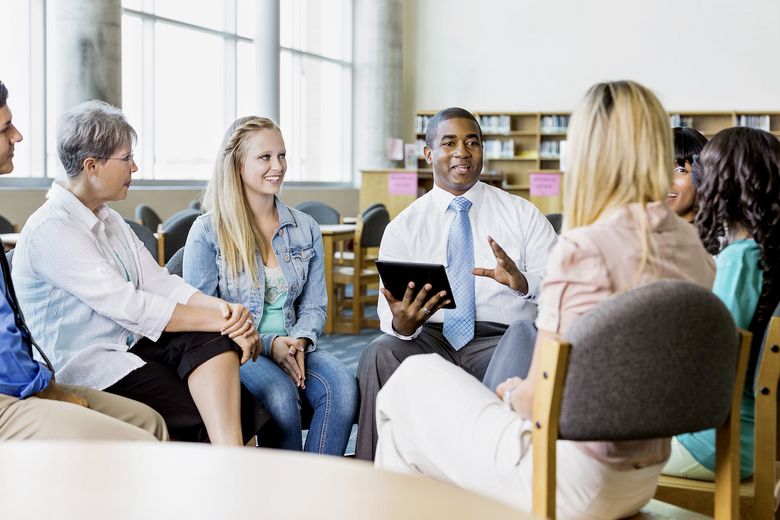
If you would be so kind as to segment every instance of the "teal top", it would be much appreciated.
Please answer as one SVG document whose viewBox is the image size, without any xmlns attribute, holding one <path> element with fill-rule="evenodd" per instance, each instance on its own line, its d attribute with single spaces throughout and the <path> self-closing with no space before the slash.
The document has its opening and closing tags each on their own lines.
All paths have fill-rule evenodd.
<svg viewBox="0 0 780 520">
<path fill-rule="evenodd" d="M 263 266 L 265 277 L 265 291 L 262 318 L 258 326 L 258 332 L 265 334 L 274 334 L 283 336 L 287 336 L 287 332 L 284 321 L 284 306 L 288 291 L 287 283 L 283 273 L 281 267 L 271 268 Z"/>
<path fill-rule="evenodd" d="M 756 311 L 763 283 L 763 272 L 759 267 L 760 251 L 754 239 L 746 239 L 729 244 L 716 258 L 716 274 L 712 290 L 723 302 L 729 310 L 737 327 L 747 330 Z M 742 400 L 740 415 L 740 478 L 745 479 L 753 474 L 754 458 L 754 389 L 745 387 Z M 678 440 L 701 465 L 714 472 L 715 468 L 715 429 L 677 436 Z M 753 373 L 756 364 L 747 367 L 747 374 Z"/>
</svg>

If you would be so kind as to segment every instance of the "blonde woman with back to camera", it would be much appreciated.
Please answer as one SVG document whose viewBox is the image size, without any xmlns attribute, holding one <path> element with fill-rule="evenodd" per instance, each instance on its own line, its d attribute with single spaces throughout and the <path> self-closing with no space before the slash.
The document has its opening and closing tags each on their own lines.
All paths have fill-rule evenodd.
<svg viewBox="0 0 780 520">
<path fill-rule="evenodd" d="M 549 335 L 563 335 L 576 319 L 614 294 L 661 279 L 680 279 L 710 288 L 715 268 L 692 226 L 680 219 L 665 203 L 669 188 L 673 148 L 667 114 L 655 96 L 646 88 L 629 80 L 593 85 L 572 116 L 569 134 L 571 166 L 565 177 L 564 231 L 549 258 L 546 276 L 542 283 L 537 326 L 539 332 L 527 379 L 512 378 L 499 385 L 495 393 L 457 367 L 433 355 L 413 356 L 404 362 L 380 392 L 377 401 L 379 440 L 375 464 L 395 471 L 426 474 L 501 500 L 522 509 L 530 511 L 532 486 L 531 413 L 536 384 L 539 379 L 539 345 Z M 655 439 L 622 443 L 558 441 L 557 517 L 562 518 L 620 518 L 638 511 L 654 494 L 657 478 L 670 452 L 670 439 Z M 510 390 L 511 410 L 504 407 L 500 397 Z"/>
</svg>

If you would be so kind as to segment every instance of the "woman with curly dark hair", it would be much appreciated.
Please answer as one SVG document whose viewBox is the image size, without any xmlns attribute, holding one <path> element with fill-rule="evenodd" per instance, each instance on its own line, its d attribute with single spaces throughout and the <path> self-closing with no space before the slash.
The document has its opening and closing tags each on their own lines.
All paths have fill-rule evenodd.
<svg viewBox="0 0 780 520">
<path fill-rule="evenodd" d="M 754 340 L 749 361 L 741 409 L 740 462 L 740 478 L 746 478 L 753 474 L 754 446 L 754 412 L 753 379 L 764 331 L 780 297 L 780 140 L 769 132 L 748 128 L 731 128 L 719 132 L 704 148 L 694 169 L 699 183 L 697 195 L 700 208 L 695 221 L 704 245 L 710 253 L 717 254 L 717 268 L 713 291 L 728 307 L 737 326 L 752 331 Z M 715 457 L 715 430 L 677 436 L 673 442 L 672 456 L 663 473 L 714 481 Z"/>
</svg>

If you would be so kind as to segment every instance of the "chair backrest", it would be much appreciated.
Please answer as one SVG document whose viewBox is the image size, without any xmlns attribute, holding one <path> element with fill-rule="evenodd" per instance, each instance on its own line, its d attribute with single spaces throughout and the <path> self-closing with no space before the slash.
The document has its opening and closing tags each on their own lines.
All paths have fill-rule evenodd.
<svg viewBox="0 0 780 520">
<path fill-rule="evenodd" d="M 4 217 L 0 215 L 0 233 L 12 233 L 16 232 L 15 226 L 8 220 Z"/>
<path fill-rule="evenodd" d="M 379 202 L 381 203 L 376 203 L 372 204 L 367 207 L 361 212 L 361 216 L 364 216 L 369 212 L 377 208 L 381 207 L 386 209 L 386 207 L 383 203 Z"/>
<path fill-rule="evenodd" d="M 153 232 L 157 232 L 158 228 L 162 221 L 158 214 L 149 206 L 145 204 L 139 204 L 135 209 L 135 218 L 137 222 L 145 226 Z"/>
<path fill-rule="evenodd" d="M 196 210 L 200 212 L 202 212 L 201 201 L 198 199 L 194 199 L 189 202 L 188 207 L 188 208 Z"/>
<path fill-rule="evenodd" d="M 360 245 L 362 248 L 375 247 L 379 247 L 385 229 L 390 221 L 389 213 L 386 208 L 382 205 L 366 213 L 361 217 L 361 221 L 358 225 L 363 227 L 360 234 Z"/>
<path fill-rule="evenodd" d="M 174 274 L 183 277 L 183 265 L 184 247 L 182 247 L 170 258 L 166 264 L 166 267 L 170 274 Z"/>
<path fill-rule="evenodd" d="M 726 420 L 735 380 L 739 342 L 738 333 L 728 310 L 710 290 L 691 283 L 667 280 L 645 285 L 609 299 L 579 318 L 568 331 L 566 338 L 571 347 L 561 406 L 559 432 L 561 438 L 576 440 L 622 440 L 665 437 L 719 426 Z"/>
<path fill-rule="evenodd" d="M 688 282 L 665 280 L 634 289 L 600 303 L 572 324 L 565 341 L 546 337 L 540 346 L 542 377 L 537 385 L 534 400 L 533 461 L 533 512 L 540 517 L 555 519 L 556 439 L 607 441 L 659 438 L 717 427 L 715 519 L 736 518 L 738 513 L 740 403 L 751 339 L 750 333 L 737 330 L 727 308 L 710 290 Z"/>
<path fill-rule="evenodd" d="M 157 239 L 152 231 L 144 225 L 129 219 L 125 219 L 125 221 L 130 227 L 136 235 L 140 239 L 156 261 L 158 260 L 158 244 Z"/>
<path fill-rule="evenodd" d="M 338 211 L 332 207 L 319 201 L 307 201 L 296 206 L 297 209 L 311 216 L 319 225 L 331 225 L 340 223 L 340 215 Z"/>
<path fill-rule="evenodd" d="M 190 228 L 199 215 L 198 211 L 189 208 L 176 213 L 163 223 L 162 228 L 165 235 L 164 242 L 164 257 L 166 262 L 181 248 L 185 245 Z"/>
<path fill-rule="evenodd" d="M 776 510 L 778 491 L 775 486 L 776 480 L 776 464 L 780 439 L 778 439 L 778 378 L 780 378 L 780 304 L 777 305 L 764 336 L 756 372 L 754 390 L 755 400 L 755 415 L 754 494 L 754 510 L 757 518 L 771 518 Z"/>
<path fill-rule="evenodd" d="M 560 234 L 560 232 L 562 225 L 562 214 L 558 213 L 550 213 L 545 215 L 548 220 L 555 230 L 556 234 Z"/>
</svg>

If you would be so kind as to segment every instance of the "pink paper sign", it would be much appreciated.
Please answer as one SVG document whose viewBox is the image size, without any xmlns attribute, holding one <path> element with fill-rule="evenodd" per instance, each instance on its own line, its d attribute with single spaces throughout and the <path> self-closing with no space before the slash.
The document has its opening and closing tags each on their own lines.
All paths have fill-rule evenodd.
<svg viewBox="0 0 780 520">
<path fill-rule="evenodd" d="M 561 178 L 560 174 L 554 173 L 532 173 L 530 176 L 530 196 L 545 196 L 554 197 L 560 195 L 560 184 Z"/>
<path fill-rule="evenodd" d="M 417 195 L 417 183 L 418 185 L 417 173 L 403 172 L 390 172 L 388 175 L 388 191 L 390 195 Z"/>
</svg>

